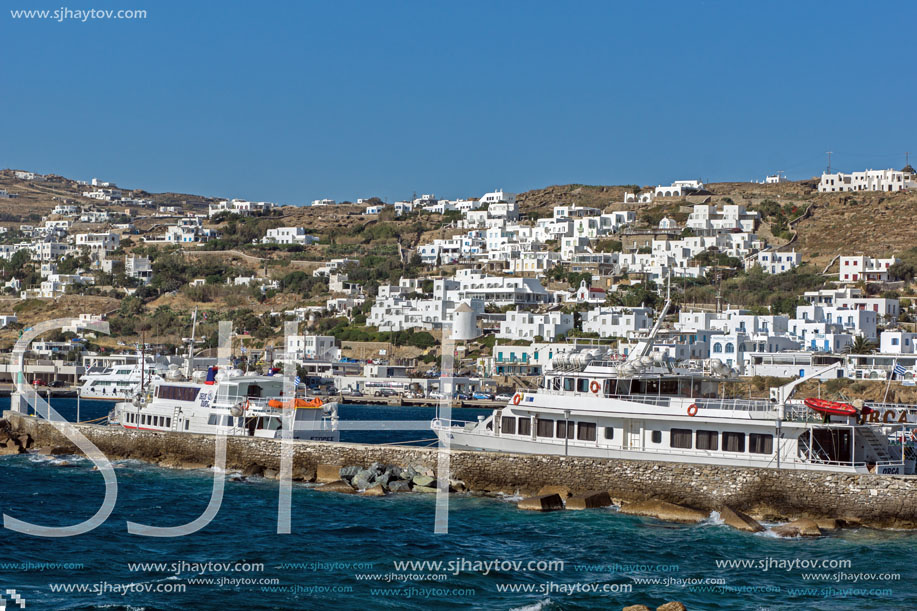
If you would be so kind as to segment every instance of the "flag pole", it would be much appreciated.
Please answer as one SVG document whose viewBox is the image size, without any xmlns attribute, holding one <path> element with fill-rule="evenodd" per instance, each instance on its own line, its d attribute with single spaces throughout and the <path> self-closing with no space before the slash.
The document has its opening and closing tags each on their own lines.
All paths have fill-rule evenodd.
<svg viewBox="0 0 917 611">
<path fill-rule="evenodd" d="M 886 401 L 889 390 L 891 382 L 895 375 L 895 370 L 897 366 L 897 356 L 894 361 L 892 369 L 889 376 L 888 381 L 883 398 L 883 405 Z"/>
</svg>

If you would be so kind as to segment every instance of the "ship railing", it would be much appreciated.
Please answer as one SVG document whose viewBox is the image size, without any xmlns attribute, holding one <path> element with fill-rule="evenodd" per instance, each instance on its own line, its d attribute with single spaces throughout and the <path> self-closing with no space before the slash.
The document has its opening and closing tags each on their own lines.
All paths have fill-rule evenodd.
<svg viewBox="0 0 917 611">
<path fill-rule="evenodd" d="M 431 421 L 431 429 L 436 430 L 452 428 L 463 428 L 464 430 L 468 430 L 479 423 L 476 421 L 470 421 L 436 418 Z"/>
</svg>

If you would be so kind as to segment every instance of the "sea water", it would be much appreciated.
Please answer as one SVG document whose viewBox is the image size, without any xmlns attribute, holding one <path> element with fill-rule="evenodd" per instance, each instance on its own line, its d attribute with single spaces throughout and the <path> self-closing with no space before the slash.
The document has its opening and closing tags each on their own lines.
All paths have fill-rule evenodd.
<svg viewBox="0 0 917 611">
<path fill-rule="evenodd" d="M 170 470 L 134 461 L 117 461 L 118 494 L 114 512 L 93 532 L 74 537 L 42 538 L 4 530 L 0 538 L 0 593 L 8 600 L 6 609 L 16 609 L 10 589 L 25 602 L 25 609 L 506 609 L 617 609 L 640 602 L 654 608 L 667 601 L 680 600 L 691 610 L 798 609 L 917 609 L 917 572 L 913 558 L 917 535 L 906 531 L 845 530 L 816 539 L 781 539 L 768 532 L 752 535 L 723 526 L 715 515 L 699 525 L 677 525 L 617 513 L 616 508 L 542 514 L 516 510 L 513 497 L 449 496 L 447 533 L 435 534 L 436 495 L 408 494 L 374 498 L 315 491 L 310 484 L 293 484 L 291 534 L 278 534 L 278 482 L 227 473 L 223 502 L 214 520 L 195 534 L 172 538 L 144 537 L 127 533 L 126 521 L 159 526 L 183 525 L 201 515 L 209 501 L 215 474 L 209 470 Z M 0 508 L 4 514 L 40 525 L 68 526 L 91 517 L 103 501 L 102 475 L 84 457 L 0 456 Z M 430 420 L 435 412 L 430 408 L 388 408 L 341 406 L 342 419 Z M 344 440 L 374 442 L 428 440 L 429 430 L 391 432 L 344 431 Z M 105 415 L 111 403 L 82 401 L 81 419 Z M 51 404 L 69 420 L 75 417 L 75 400 L 55 399 Z M 456 411 L 453 417 L 472 421 L 481 410 Z"/>
</svg>

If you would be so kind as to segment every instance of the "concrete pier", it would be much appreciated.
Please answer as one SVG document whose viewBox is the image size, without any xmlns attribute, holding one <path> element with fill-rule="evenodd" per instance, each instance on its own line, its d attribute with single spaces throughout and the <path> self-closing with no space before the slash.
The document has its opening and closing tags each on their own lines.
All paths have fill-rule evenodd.
<svg viewBox="0 0 917 611">
<path fill-rule="evenodd" d="M 605 490 L 617 501 L 659 500 L 708 511 L 727 505 L 761 519 L 834 518 L 876 527 L 917 528 L 917 477 L 724 467 L 675 463 L 493 453 L 453 450 L 450 457 L 451 473 L 436 475 L 462 481 L 469 491 L 534 494 L 544 486 L 565 486 L 574 494 Z M 137 431 L 114 427 L 82 424 L 74 426 L 111 459 L 133 458 L 176 467 L 210 467 L 213 463 L 215 436 L 164 432 Z M 374 462 L 404 466 L 418 465 L 436 470 L 438 459 L 437 448 L 318 442 L 293 442 L 294 479 L 312 482 L 319 464 L 368 466 Z M 280 441 L 231 436 L 227 440 L 227 469 L 245 470 L 254 467 L 277 471 L 280 464 Z M 75 452 L 73 444 L 48 422 L 11 412 L 4 412 L 14 431 L 31 435 L 37 448 L 53 448 L 56 453 Z"/>
</svg>

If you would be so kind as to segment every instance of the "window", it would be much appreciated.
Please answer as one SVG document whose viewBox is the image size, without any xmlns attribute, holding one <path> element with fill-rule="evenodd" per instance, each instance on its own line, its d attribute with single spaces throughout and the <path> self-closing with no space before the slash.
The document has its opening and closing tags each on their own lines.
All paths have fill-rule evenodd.
<svg viewBox="0 0 917 611">
<path fill-rule="evenodd" d="M 566 437 L 568 439 L 574 439 L 575 427 L 575 422 L 567 422 L 558 420 L 557 423 L 557 430 L 556 437 L 562 439 Z"/>
<path fill-rule="evenodd" d="M 184 423 L 184 428 L 186 431 L 189 430 L 190 421 L 189 420 L 185 420 Z"/>
<path fill-rule="evenodd" d="M 537 422 L 537 437 L 554 437 L 554 420 L 538 419 Z"/>
<path fill-rule="evenodd" d="M 208 419 L 208 425 L 217 425 L 219 422 L 219 416 L 216 414 L 211 414 Z"/>
<path fill-rule="evenodd" d="M 177 386 L 159 385 L 157 392 L 157 398 L 184 401 L 194 401 L 198 395 L 199 389 L 194 387 L 183 387 Z"/>
<path fill-rule="evenodd" d="M 692 447 L 692 430 L 688 429 L 677 429 L 673 428 L 670 432 L 670 447 L 674 448 L 691 449 Z"/>
<path fill-rule="evenodd" d="M 578 440 L 591 441 L 596 441 L 596 423 L 579 422 L 578 424 L 577 435 Z"/>
<path fill-rule="evenodd" d="M 718 450 L 718 435 L 717 431 L 699 430 L 696 433 L 696 449 L 703 450 L 711 450 L 715 451 Z"/>
<path fill-rule="evenodd" d="M 657 444 L 661 443 L 662 441 L 662 432 L 657 430 L 658 431 L 652 431 L 651 434 L 651 439 L 652 443 Z"/>
<path fill-rule="evenodd" d="M 722 451 L 742 453 L 745 451 L 745 433 L 725 432 L 722 435 Z"/>
<path fill-rule="evenodd" d="M 531 419 L 528 417 L 520 417 L 518 420 L 518 434 L 520 435 L 531 436 Z"/>
<path fill-rule="evenodd" d="M 572 378 L 564 378 L 564 380 L 563 387 L 564 391 L 572 391 L 574 388 L 574 379 Z"/>
<path fill-rule="evenodd" d="M 773 436 L 768 434 L 749 434 L 749 453 L 766 454 L 771 454 L 773 450 Z"/>
<path fill-rule="evenodd" d="M 578 378 L 576 381 L 576 388 L 577 392 L 583 393 L 588 392 L 589 380 L 585 378 Z"/>
<path fill-rule="evenodd" d="M 613 394 L 612 380 L 605 380 L 603 383 L 603 394 L 607 397 Z"/>
<path fill-rule="evenodd" d="M 503 416 L 501 422 L 501 429 L 504 434 L 515 434 L 516 428 L 516 417 L 509 417 Z"/>
<path fill-rule="evenodd" d="M 722 344 L 718 342 L 716 342 L 713 347 L 713 351 L 718 353 L 723 351 L 722 350 Z"/>
<path fill-rule="evenodd" d="M 607 440 L 612 440 L 614 437 L 614 428 L 612 427 L 604 427 L 604 438 Z"/>
</svg>

